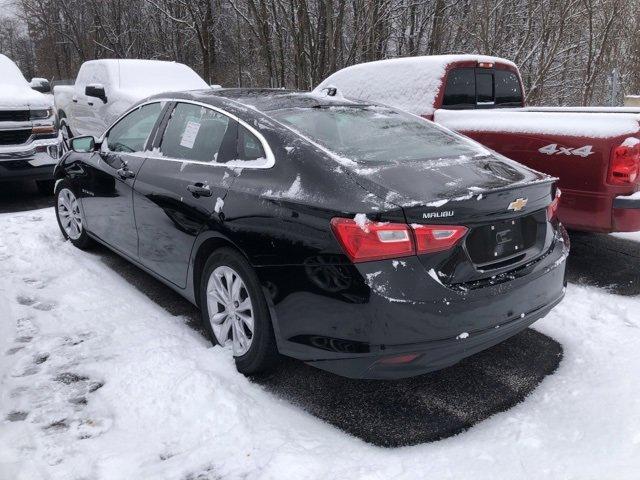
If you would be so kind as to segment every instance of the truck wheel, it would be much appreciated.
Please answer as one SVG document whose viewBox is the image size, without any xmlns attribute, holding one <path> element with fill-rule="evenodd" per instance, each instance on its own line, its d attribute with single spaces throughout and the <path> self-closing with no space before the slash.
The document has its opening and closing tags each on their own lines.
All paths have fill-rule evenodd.
<svg viewBox="0 0 640 480">
<path fill-rule="evenodd" d="M 77 199 L 70 184 L 67 180 L 62 180 L 57 185 L 55 189 L 55 196 L 56 202 L 55 206 L 56 212 L 56 218 L 60 229 L 64 237 L 70 241 L 76 247 L 84 250 L 90 247 L 94 242 L 88 235 L 85 228 L 85 221 Z"/>
<path fill-rule="evenodd" d="M 243 374 L 248 375 L 266 371 L 274 366 L 278 358 L 278 353 L 267 302 L 256 274 L 244 257 L 231 248 L 221 248 L 213 253 L 206 262 L 200 281 L 200 308 L 204 327 L 214 345 L 231 346 L 235 360 L 237 370 Z"/>
</svg>

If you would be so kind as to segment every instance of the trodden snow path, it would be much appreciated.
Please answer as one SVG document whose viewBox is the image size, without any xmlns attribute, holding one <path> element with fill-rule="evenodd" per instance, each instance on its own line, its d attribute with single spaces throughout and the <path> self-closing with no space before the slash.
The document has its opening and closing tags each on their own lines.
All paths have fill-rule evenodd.
<svg viewBox="0 0 640 480">
<path fill-rule="evenodd" d="M 637 479 L 640 468 L 640 298 L 615 296 L 598 289 L 569 285 L 566 299 L 535 328 L 563 343 L 564 357 L 557 372 L 548 378 L 521 404 L 445 441 L 395 449 L 376 448 L 324 423 L 237 374 L 229 351 L 213 347 L 197 332 L 147 298 L 100 261 L 98 255 L 82 252 L 62 240 L 51 209 L 0 216 L 0 479 L 116 480 L 121 479 L 353 479 L 468 478 Z"/>
</svg>

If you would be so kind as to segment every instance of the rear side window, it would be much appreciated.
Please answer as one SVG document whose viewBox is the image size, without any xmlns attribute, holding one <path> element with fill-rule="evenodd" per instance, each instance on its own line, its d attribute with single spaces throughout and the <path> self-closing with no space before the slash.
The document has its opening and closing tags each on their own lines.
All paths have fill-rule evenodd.
<svg viewBox="0 0 640 480">
<path fill-rule="evenodd" d="M 184 103 L 179 103 L 175 108 L 164 132 L 160 147 L 161 153 L 165 156 L 177 159 L 193 160 L 204 162 L 216 162 L 224 160 L 218 158 L 220 152 L 228 130 L 232 121 L 227 116 L 208 108 L 196 105 Z"/>
<path fill-rule="evenodd" d="M 513 72 L 501 70 L 496 70 L 494 74 L 495 84 L 495 103 L 498 105 L 507 105 L 522 106 L 522 92 L 520 82 L 518 76 Z"/>
<path fill-rule="evenodd" d="M 256 160 L 265 159 L 266 156 L 261 143 L 256 136 L 251 133 L 248 129 L 241 125 L 238 126 L 238 160 Z"/>
<path fill-rule="evenodd" d="M 107 134 L 107 145 L 109 150 L 115 152 L 140 152 L 144 150 L 148 138 L 155 124 L 162 109 L 161 103 L 151 103 L 143 106 L 131 112 L 115 124 Z"/>
<path fill-rule="evenodd" d="M 443 102 L 443 106 L 458 107 L 474 107 L 476 102 L 475 97 L 475 72 L 473 68 L 468 68 L 464 69 L 458 69 L 452 70 L 448 73 Z"/>
</svg>

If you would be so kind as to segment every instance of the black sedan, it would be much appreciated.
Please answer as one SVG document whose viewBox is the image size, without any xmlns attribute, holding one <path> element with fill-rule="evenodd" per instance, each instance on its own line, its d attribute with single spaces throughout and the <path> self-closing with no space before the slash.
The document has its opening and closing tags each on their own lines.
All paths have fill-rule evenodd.
<svg viewBox="0 0 640 480">
<path fill-rule="evenodd" d="M 80 249 L 99 241 L 168 285 L 201 308 L 203 323 L 213 343 L 231 347 L 239 372 L 250 374 L 272 367 L 281 353 L 333 372 L 355 378 L 401 378 L 442 368 L 506 339 L 543 317 L 563 298 L 568 239 L 555 214 L 559 197 L 553 178 L 531 170 L 431 122 L 391 108 L 327 96 L 281 90 L 221 89 L 160 95 L 136 105 L 109 128 L 102 138 L 78 137 L 55 169 L 57 216 L 63 235 Z"/>
</svg>

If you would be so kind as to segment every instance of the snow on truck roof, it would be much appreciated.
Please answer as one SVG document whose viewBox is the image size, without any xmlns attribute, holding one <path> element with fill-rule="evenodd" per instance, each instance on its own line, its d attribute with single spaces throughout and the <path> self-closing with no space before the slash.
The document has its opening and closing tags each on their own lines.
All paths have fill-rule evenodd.
<svg viewBox="0 0 640 480">
<path fill-rule="evenodd" d="M 164 86 L 169 90 L 174 89 L 178 86 L 184 90 L 208 88 L 208 84 L 193 70 L 185 64 L 170 61 L 135 59 L 101 59 L 84 62 L 83 67 L 95 65 L 104 65 L 114 79 L 119 79 L 120 88 L 137 89 L 143 89 L 150 84 L 154 87 Z"/>
<path fill-rule="evenodd" d="M 383 60 L 359 64 L 347 67 L 331 75 L 318 85 L 314 91 L 318 92 L 330 86 L 336 86 L 341 94 L 348 97 L 383 103 L 420 115 L 433 113 L 435 100 L 441 85 L 447 66 L 453 63 L 469 61 L 497 63 L 517 68 L 513 62 L 502 58 L 482 55 L 435 55 L 431 56 L 407 57 Z"/>
</svg>

